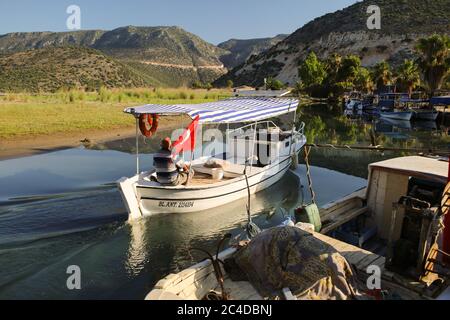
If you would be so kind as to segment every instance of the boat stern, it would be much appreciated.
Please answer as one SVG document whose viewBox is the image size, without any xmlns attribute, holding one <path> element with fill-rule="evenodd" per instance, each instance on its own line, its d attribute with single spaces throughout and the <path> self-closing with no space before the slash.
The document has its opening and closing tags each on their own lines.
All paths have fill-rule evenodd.
<svg viewBox="0 0 450 320">
<path fill-rule="evenodd" d="M 129 221 L 138 219 L 142 217 L 143 215 L 140 208 L 139 203 L 134 186 L 137 180 L 137 176 L 131 178 L 123 177 L 116 182 L 129 216 Z"/>
</svg>

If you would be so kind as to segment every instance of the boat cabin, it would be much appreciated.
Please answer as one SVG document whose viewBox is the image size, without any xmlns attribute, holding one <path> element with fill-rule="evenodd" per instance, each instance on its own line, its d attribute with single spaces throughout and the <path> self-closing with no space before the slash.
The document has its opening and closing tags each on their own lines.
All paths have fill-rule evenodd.
<svg viewBox="0 0 450 320">
<path fill-rule="evenodd" d="M 448 201 L 450 189 L 447 184 L 448 166 L 447 159 L 412 156 L 392 159 L 370 164 L 367 188 L 345 198 L 325 206 L 320 213 L 323 226 L 321 233 L 376 254 L 384 259 L 382 267 L 384 273 L 388 275 L 396 274 L 396 278 L 416 290 L 420 288 L 427 290 L 437 283 L 443 285 L 444 279 L 450 275 L 449 268 L 441 262 L 445 255 L 442 250 L 443 219 L 448 209 L 442 202 Z M 435 286 L 435 292 L 439 291 L 439 286 Z"/>
</svg>

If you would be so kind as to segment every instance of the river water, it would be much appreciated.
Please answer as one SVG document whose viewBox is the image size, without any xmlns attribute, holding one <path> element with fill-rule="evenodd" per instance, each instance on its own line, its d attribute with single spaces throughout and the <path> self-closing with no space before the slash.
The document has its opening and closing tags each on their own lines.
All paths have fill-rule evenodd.
<svg viewBox="0 0 450 320">
<path fill-rule="evenodd" d="M 228 231 L 237 236 L 246 220 L 245 199 L 211 211 L 186 214 L 154 216 L 131 224 L 126 222 L 127 215 L 114 181 L 123 176 L 131 176 L 135 173 L 134 139 L 119 139 L 111 142 L 10 160 L 0 161 L 0 299 L 142 299 L 158 279 L 170 273 L 179 271 L 205 257 L 188 249 L 198 247 L 213 251 L 218 240 Z M 404 147 L 450 148 L 445 126 L 427 124 L 399 125 L 345 119 L 339 107 L 316 105 L 302 108 L 299 121 L 305 121 L 309 142 L 361 145 L 369 145 L 374 136 L 384 145 Z M 346 150 L 321 149 L 313 150 L 311 158 L 313 183 L 319 205 L 335 200 L 365 186 L 368 163 L 405 154 L 365 152 Z M 284 212 L 292 211 L 299 203 L 310 201 L 306 187 L 304 198 L 301 185 L 306 183 L 305 167 L 301 165 L 295 172 L 290 172 L 278 183 L 252 197 L 252 212 L 258 225 L 263 228 L 279 224 L 284 218 Z M 152 164 L 152 153 L 156 151 L 159 138 L 168 134 L 162 131 L 154 139 L 142 145 L 141 163 L 145 170 Z M 81 270 L 81 290 L 68 290 L 66 283 L 68 276 L 67 267 L 76 264 Z"/>
</svg>

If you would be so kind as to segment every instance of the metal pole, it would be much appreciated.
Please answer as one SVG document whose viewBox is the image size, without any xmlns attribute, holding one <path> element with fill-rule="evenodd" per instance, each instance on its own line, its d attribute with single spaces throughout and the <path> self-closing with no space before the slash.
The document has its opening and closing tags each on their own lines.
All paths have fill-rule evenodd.
<svg viewBox="0 0 450 320">
<path fill-rule="evenodd" d="M 196 140 L 195 138 L 194 143 L 194 144 L 191 149 L 190 163 L 188 173 L 188 179 L 186 185 L 186 186 L 190 183 L 190 179 L 192 170 L 192 164 L 194 156 Z M 196 137 L 196 132 L 195 132 L 191 134 L 194 134 Z M 203 129 L 202 127 L 202 131 L 203 133 Z"/>
<path fill-rule="evenodd" d="M 289 156 L 293 155 L 292 154 L 292 145 L 294 140 L 293 139 L 295 129 L 295 125 L 296 113 L 297 110 L 295 110 L 294 113 L 294 118 L 293 122 L 291 135 L 290 140 L 290 145 Z M 294 149 L 294 154 L 295 152 L 295 147 Z"/>
<path fill-rule="evenodd" d="M 252 168 L 253 168 L 252 164 L 254 155 L 255 147 L 256 140 L 257 128 L 258 121 L 255 122 L 255 127 L 253 136 L 253 140 L 251 154 L 250 161 L 251 161 L 250 165 L 251 165 L 250 169 L 250 173 L 252 173 Z"/>
<path fill-rule="evenodd" d="M 225 152 L 224 157 L 225 159 L 223 160 L 226 160 L 229 146 L 229 139 L 228 135 L 229 131 L 229 123 L 227 122 L 226 136 L 225 139 Z M 230 153 L 231 155 L 231 152 Z"/>
<path fill-rule="evenodd" d="M 139 117 L 136 117 L 136 173 L 138 176 L 140 172 L 139 163 L 139 138 L 138 133 L 139 121 Z"/>
</svg>

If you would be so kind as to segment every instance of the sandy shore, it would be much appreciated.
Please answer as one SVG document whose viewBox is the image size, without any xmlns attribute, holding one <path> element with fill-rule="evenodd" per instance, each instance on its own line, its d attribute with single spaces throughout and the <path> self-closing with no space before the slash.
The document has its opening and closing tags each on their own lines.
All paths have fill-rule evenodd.
<svg viewBox="0 0 450 320">
<path fill-rule="evenodd" d="M 0 140 L 0 160 L 4 160 L 11 159 L 60 150 L 77 147 L 81 146 L 86 139 L 91 143 L 100 143 L 117 139 L 135 137 L 135 126 L 128 127 L 106 130 L 85 130 L 81 132 L 69 133 L 57 133 L 50 135 L 40 135 L 29 137 L 22 137 L 3 140 Z M 160 120 L 159 130 L 165 130 L 184 127 L 189 123 L 186 118 L 178 117 L 167 117 Z"/>
<path fill-rule="evenodd" d="M 135 135 L 135 127 L 126 128 L 114 129 L 110 131 L 98 130 L 92 130 L 76 133 L 59 133 L 51 135 L 35 136 L 31 138 L 23 138 L 11 139 L 0 141 L 0 160 L 10 159 L 59 150 L 70 148 L 77 147 L 83 144 L 82 141 L 87 139 L 91 142 L 101 142 L 123 137 L 124 138 L 130 137 Z"/>
</svg>

